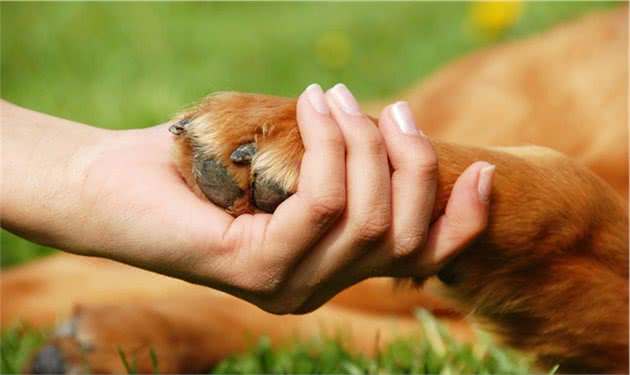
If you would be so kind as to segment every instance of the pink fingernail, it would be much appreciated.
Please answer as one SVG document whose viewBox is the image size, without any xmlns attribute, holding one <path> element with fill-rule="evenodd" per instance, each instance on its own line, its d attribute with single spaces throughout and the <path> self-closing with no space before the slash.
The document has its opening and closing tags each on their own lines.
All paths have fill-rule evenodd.
<svg viewBox="0 0 630 375">
<path fill-rule="evenodd" d="M 401 101 L 396 103 L 391 106 L 391 116 L 400 131 L 405 134 L 412 135 L 418 135 L 425 136 L 423 132 L 416 127 L 412 112 L 411 111 L 407 102 Z"/>
<path fill-rule="evenodd" d="M 333 95 L 333 99 L 345 113 L 356 116 L 357 115 L 361 115 L 360 107 L 358 103 L 346 86 L 340 83 L 333 87 L 330 91 Z"/>
<path fill-rule="evenodd" d="M 492 187 L 493 178 L 496 166 L 489 164 L 480 170 L 478 180 L 478 188 L 477 186 L 480 201 L 483 203 L 488 203 L 490 198 Z"/>
<path fill-rule="evenodd" d="M 317 112 L 321 114 L 328 115 L 329 113 L 329 108 L 325 98 L 324 93 L 320 85 L 313 83 L 307 87 L 304 91 L 311 105 Z"/>
</svg>

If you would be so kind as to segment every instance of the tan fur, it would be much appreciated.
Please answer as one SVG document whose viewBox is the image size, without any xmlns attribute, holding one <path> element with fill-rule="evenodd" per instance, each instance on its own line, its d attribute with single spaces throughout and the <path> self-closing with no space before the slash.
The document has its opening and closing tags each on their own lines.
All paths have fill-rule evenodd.
<svg viewBox="0 0 630 375">
<path fill-rule="evenodd" d="M 287 318 L 265 314 L 238 300 L 214 292 L 102 260 L 85 267 L 86 260 L 63 255 L 4 272 L 2 324 L 20 315 L 45 324 L 57 313 L 67 317 L 73 302 L 98 303 L 109 297 L 122 305 L 83 310 L 78 321 L 90 321 L 90 327 L 78 330 L 89 343 L 105 346 L 92 352 L 90 362 L 103 371 L 120 371 L 111 342 L 143 348 L 152 343 L 165 349 L 167 372 L 199 371 L 224 355 L 242 349 L 242 341 L 216 343 L 217 335 L 236 335 L 244 330 L 270 334 L 275 341 L 285 337 L 285 328 L 303 335 L 313 334 L 315 321 L 336 324 L 350 324 L 369 333 L 356 335 L 348 344 L 363 350 L 373 344 L 373 334 L 384 322 L 383 314 L 396 314 L 405 325 L 413 304 L 436 303 L 452 314 L 463 306 L 510 345 L 532 354 L 543 367 L 559 363 L 561 372 L 628 372 L 628 130 L 627 9 L 623 8 L 577 21 L 530 39 L 488 49 L 451 64 L 406 95 L 421 127 L 433 139 L 439 159 L 439 188 L 435 216 L 442 211 L 455 178 L 474 160 L 487 160 L 497 165 L 488 230 L 439 274 L 458 306 L 444 304 L 422 292 L 402 292 L 403 297 L 380 288 L 379 280 L 352 288 L 312 315 Z M 212 96 L 186 115 L 199 118 L 191 127 L 194 138 L 205 147 L 204 152 L 222 161 L 245 191 L 251 182 L 250 169 L 229 162 L 230 152 L 239 145 L 256 139 L 259 151 L 250 168 L 294 191 L 302 149 L 295 122 L 295 100 L 248 94 L 225 93 Z M 189 149 L 181 142 L 177 161 L 186 181 L 191 182 Z M 112 286 L 106 294 L 99 288 L 116 274 L 119 279 L 140 275 L 141 283 Z M 60 279 L 44 271 L 55 262 L 59 268 L 74 262 L 78 265 Z M 75 297 L 62 297 L 76 285 L 72 277 L 91 280 Z M 128 326 L 111 326 L 106 319 L 123 314 L 133 315 Z M 174 335 L 187 344 L 181 352 L 173 351 L 168 338 Z M 456 326 L 462 341 L 471 339 L 465 328 Z M 243 212 L 253 209 L 244 199 L 235 210 Z M 76 345 L 76 339 L 59 339 L 62 345 Z M 138 295 L 145 295 L 147 299 L 124 306 Z M 134 292 L 130 285 L 143 285 Z M 384 336 L 395 336 L 387 328 Z M 158 290 L 164 297 L 151 296 Z"/>
<path fill-rule="evenodd" d="M 473 308 L 477 316 L 489 322 L 512 345 L 532 353 L 545 365 L 562 364 L 564 370 L 572 372 L 622 370 L 627 362 L 628 262 L 627 246 L 628 240 L 626 203 L 599 177 L 582 165 L 553 150 L 536 146 L 489 148 L 476 148 L 434 141 L 439 161 L 439 179 L 435 216 L 442 213 L 454 182 L 467 166 L 477 160 L 485 160 L 497 166 L 494 182 L 489 227 L 477 241 L 442 273 L 454 275 L 453 294 Z M 211 97 L 206 100 L 213 112 L 213 119 L 228 129 L 216 142 L 227 145 L 229 138 L 245 139 L 245 134 L 258 131 L 265 123 L 283 124 L 267 137 L 262 133 L 258 141 L 261 154 L 268 149 L 267 138 L 277 142 L 280 137 L 291 139 L 291 143 L 301 143 L 295 119 L 287 120 L 288 116 L 294 116 L 295 100 L 234 93 Z M 276 103 L 270 111 L 258 111 L 258 103 Z M 593 314 L 587 306 L 596 306 L 596 320 Z M 243 115 L 229 117 L 242 108 Z M 256 108 L 255 115 L 250 114 L 252 106 Z M 611 366 L 611 359 L 621 367 Z M 262 178 L 274 179 L 273 174 Z M 194 123 L 190 129 L 197 132 Z M 588 285 L 598 285 L 597 290 Z"/>
<path fill-rule="evenodd" d="M 248 193 L 253 173 L 259 173 L 259 179 L 272 179 L 287 191 L 295 192 L 297 185 L 300 162 L 303 149 L 298 130 L 295 126 L 295 102 L 268 96 L 225 92 L 211 95 L 190 111 L 180 117 L 194 119 L 187 127 L 186 136 L 175 137 L 179 147 L 174 148 L 176 165 L 183 176 L 190 176 L 185 179 L 199 197 L 206 199 L 192 179 L 192 169 L 190 158 L 192 151 L 187 141 L 189 139 L 197 144 L 202 153 L 208 158 L 213 158 L 229 167 L 230 174 L 234 176 L 240 188 Z M 230 155 L 239 145 L 256 142 L 257 151 L 250 168 L 230 162 Z M 246 194 L 232 209 L 235 214 L 257 211 L 249 203 L 250 195 Z"/>
</svg>

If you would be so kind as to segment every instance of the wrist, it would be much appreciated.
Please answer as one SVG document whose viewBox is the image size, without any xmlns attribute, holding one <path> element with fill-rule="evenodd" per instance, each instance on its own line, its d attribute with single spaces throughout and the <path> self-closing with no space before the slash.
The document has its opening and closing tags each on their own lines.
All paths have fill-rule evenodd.
<svg viewBox="0 0 630 375">
<path fill-rule="evenodd" d="M 88 181 L 93 170 L 93 165 L 107 149 L 107 145 L 116 137 L 116 132 L 87 126 L 77 125 L 84 129 L 76 129 L 71 141 L 73 148 L 64 158 L 65 163 L 56 171 L 57 178 L 55 191 L 50 194 L 55 200 L 54 204 L 51 204 L 49 213 L 52 223 L 46 230 L 42 239 L 45 244 L 67 251 L 85 255 L 94 255 L 91 250 L 98 236 L 98 229 L 92 225 L 92 217 L 98 214 L 98 208 L 91 198 L 94 194 L 90 190 Z"/>
</svg>

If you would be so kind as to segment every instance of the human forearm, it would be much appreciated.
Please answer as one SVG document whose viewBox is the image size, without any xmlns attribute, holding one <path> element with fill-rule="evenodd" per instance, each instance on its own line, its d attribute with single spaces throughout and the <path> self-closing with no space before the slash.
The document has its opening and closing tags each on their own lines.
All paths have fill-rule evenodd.
<svg viewBox="0 0 630 375">
<path fill-rule="evenodd" d="M 63 243 L 67 243 L 70 236 L 78 231 L 71 225 L 82 218 L 76 216 L 78 208 L 81 180 L 90 158 L 77 155 L 87 155 L 107 132 L 103 130 L 21 108 L 5 101 L 1 101 L 2 152 L 1 213 L 2 227 L 33 241 L 52 246 L 59 246 Z"/>
</svg>

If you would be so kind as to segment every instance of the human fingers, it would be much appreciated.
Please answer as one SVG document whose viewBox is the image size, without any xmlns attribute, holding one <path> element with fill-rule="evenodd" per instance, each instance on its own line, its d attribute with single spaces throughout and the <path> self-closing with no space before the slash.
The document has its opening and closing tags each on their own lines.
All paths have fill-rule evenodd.
<svg viewBox="0 0 630 375">
<path fill-rule="evenodd" d="M 439 217 L 431 227 L 425 247 L 419 259 L 420 264 L 436 267 L 445 263 L 467 245 L 485 229 L 488 219 L 490 196 L 495 170 L 495 166 L 484 161 L 478 161 L 469 166 L 456 181 L 454 185 L 443 215 Z"/>
</svg>

